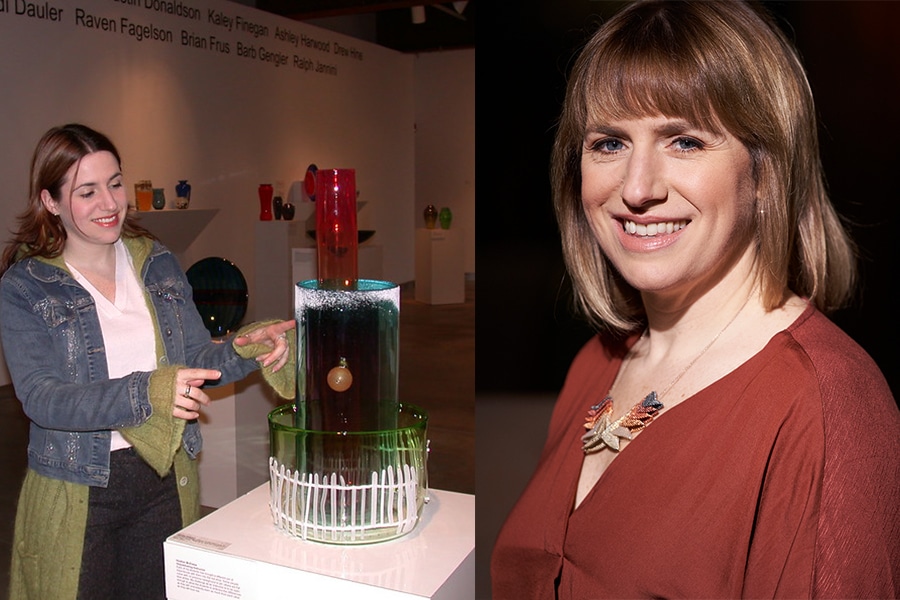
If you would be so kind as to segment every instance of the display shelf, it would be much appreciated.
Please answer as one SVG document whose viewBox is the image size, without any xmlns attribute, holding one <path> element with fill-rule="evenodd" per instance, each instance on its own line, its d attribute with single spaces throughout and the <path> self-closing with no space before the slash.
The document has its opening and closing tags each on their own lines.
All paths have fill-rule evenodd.
<svg viewBox="0 0 900 600">
<path fill-rule="evenodd" d="M 431 500 L 424 508 L 421 522 L 411 533 L 391 541 L 355 546 L 314 543 L 290 536 L 275 527 L 269 506 L 269 484 L 264 484 L 170 537 L 165 543 L 166 588 L 168 600 L 201 600 L 279 598 L 295 597 L 324 598 L 468 600 L 474 597 L 475 496 L 431 489 Z"/>
<path fill-rule="evenodd" d="M 171 251 L 177 255 L 185 252 L 199 234 L 219 211 L 219 209 L 192 209 L 167 209 L 148 211 L 140 211 L 136 213 L 139 224 L 151 232 Z"/>
</svg>

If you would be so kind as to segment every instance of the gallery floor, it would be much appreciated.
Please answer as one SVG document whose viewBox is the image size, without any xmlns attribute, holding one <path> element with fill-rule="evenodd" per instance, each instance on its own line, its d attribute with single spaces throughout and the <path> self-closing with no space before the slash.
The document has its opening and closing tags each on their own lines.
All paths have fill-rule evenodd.
<svg viewBox="0 0 900 600">
<path fill-rule="evenodd" d="M 424 407 L 429 414 L 428 435 L 430 440 L 429 479 L 432 488 L 475 494 L 475 284 L 472 280 L 466 282 L 465 302 L 461 304 L 433 305 L 415 301 L 413 286 L 403 286 L 401 297 L 400 326 L 400 399 Z M 17 497 L 25 468 L 28 424 L 10 386 L 0 386 L 0 446 L 3 458 L 0 462 L 0 598 L 6 598 L 11 541 Z"/>
</svg>

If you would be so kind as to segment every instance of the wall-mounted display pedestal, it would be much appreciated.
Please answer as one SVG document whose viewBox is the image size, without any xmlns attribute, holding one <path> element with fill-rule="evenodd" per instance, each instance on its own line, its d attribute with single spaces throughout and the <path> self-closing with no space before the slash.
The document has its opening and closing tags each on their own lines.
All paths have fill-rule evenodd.
<svg viewBox="0 0 900 600">
<path fill-rule="evenodd" d="M 220 210 L 219 209 L 184 209 L 141 211 L 137 212 L 139 224 L 151 232 L 173 253 L 177 255 L 184 253 L 197 236 Z"/>
<path fill-rule="evenodd" d="M 304 541 L 286 534 L 274 526 L 269 506 L 269 489 L 266 483 L 170 537 L 164 544 L 167 599 L 172 600 L 201 600 L 283 598 L 320 598 L 470 600 L 474 595 L 475 496 L 431 489 L 431 502 L 425 506 L 422 520 L 411 533 L 391 541 L 360 546 L 332 545 Z"/>
<path fill-rule="evenodd" d="M 465 299 L 465 280 L 462 235 L 459 230 L 418 228 L 416 232 L 415 295 L 415 300 L 432 304 L 446 304 L 463 303 Z"/>
</svg>

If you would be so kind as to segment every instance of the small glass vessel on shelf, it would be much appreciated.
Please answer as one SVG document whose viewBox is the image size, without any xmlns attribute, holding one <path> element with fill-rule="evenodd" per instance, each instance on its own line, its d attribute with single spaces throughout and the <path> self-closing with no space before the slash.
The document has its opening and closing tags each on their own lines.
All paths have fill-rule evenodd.
<svg viewBox="0 0 900 600">
<path fill-rule="evenodd" d="M 152 191 L 153 194 L 152 199 L 152 207 L 156 210 L 161 210 L 165 208 L 166 202 L 165 196 L 165 192 L 163 188 L 153 188 Z"/>
<path fill-rule="evenodd" d="M 176 209 L 186 209 L 189 207 L 191 195 L 191 186 L 187 180 L 179 180 L 178 184 L 175 186 L 176 194 Z"/>
<path fill-rule="evenodd" d="M 429 229 L 435 229 L 437 222 L 439 213 L 434 205 L 429 204 L 425 209 L 423 214 L 426 228 Z"/>
<path fill-rule="evenodd" d="M 262 221 L 269 221 L 273 220 L 272 206 L 273 194 L 273 186 L 270 184 L 260 184 L 258 187 L 258 193 L 260 208 L 260 214 L 259 219 Z"/>
</svg>

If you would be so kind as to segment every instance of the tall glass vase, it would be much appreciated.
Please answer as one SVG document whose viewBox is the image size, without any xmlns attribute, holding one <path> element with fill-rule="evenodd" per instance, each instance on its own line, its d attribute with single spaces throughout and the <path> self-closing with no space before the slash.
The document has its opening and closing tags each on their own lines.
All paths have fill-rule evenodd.
<svg viewBox="0 0 900 600">
<path fill-rule="evenodd" d="M 358 235 L 356 201 L 355 169 L 317 169 L 316 174 L 316 231 L 319 287 L 326 289 L 355 289 L 358 272 Z"/>
<path fill-rule="evenodd" d="M 273 220 L 272 208 L 273 192 L 273 188 L 271 184 L 260 184 L 258 188 L 258 194 L 260 206 L 260 221 L 269 221 Z"/>
</svg>

